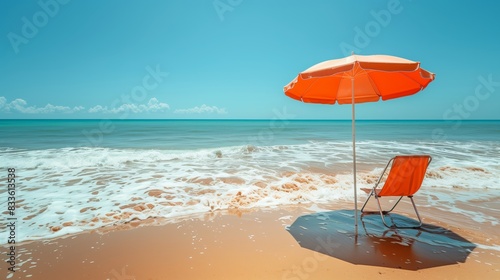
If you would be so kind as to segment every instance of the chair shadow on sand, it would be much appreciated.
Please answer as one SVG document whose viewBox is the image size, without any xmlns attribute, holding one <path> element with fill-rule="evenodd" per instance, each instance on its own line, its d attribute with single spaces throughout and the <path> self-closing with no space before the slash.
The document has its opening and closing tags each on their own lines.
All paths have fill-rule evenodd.
<svg viewBox="0 0 500 280">
<path fill-rule="evenodd" d="M 420 228 L 408 228 L 404 229 L 388 228 L 383 225 L 379 215 L 359 215 L 359 226 L 357 235 L 354 230 L 354 210 L 338 210 L 336 211 L 322 212 L 301 216 L 291 225 L 287 229 L 302 247 L 355 264 L 415 270 L 465 262 L 469 254 L 475 249 L 476 245 L 453 232 L 442 227 L 424 223 Z M 399 224 L 411 226 L 420 222 L 398 214 L 391 214 L 387 216 Z"/>
</svg>

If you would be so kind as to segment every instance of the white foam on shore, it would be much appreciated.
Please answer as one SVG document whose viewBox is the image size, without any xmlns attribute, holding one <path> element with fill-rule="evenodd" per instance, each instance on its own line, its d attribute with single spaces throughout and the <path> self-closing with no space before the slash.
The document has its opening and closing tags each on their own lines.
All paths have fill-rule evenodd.
<svg viewBox="0 0 500 280">
<path fill-rule="evenodd" d="M 304 203 L 330 203 L 340 200 L 353 200 L 352 184 L 351 149 L 349 142 L 312 142 L 307 144 L 258 147 L 244 146 L 182 151 L 96 148 L 72 148 L 37 150 L 4 150 L 0 156 L 1 160 L 16 169 L 17 183 L 16 198 L 18 203 L 16 213 L 18 220 L 17 241 L 50 238 L 100 227 L 154 217 L 172 217 L 221 209 L 266 207 Z M 456 212 L 474 216 L 478 222 L 493 222 L 497 218 L 469 212 L 457 206 L 456 201 L 465 202 L 474 199 L 482 199 L 481 192 L 477 192 L 472 196 L 464 190 L 477 189 L 500 189 L 499 172 L 500 149 L 490 143 L 471 143 L 458 147 L 456 143 L 440 144 L 369 142 L 358 142 L 359 167 L 357 176 L 358 188 L 371 187 L 390 156 L 397 154 L 428 153 L 434 157 L 423 187 L 439 192 L 440 189 L 455 190 L 459 195 L 452 197 L 440 196 L 446 203 L 435 207 L 446 207 Z"/>
</svg>

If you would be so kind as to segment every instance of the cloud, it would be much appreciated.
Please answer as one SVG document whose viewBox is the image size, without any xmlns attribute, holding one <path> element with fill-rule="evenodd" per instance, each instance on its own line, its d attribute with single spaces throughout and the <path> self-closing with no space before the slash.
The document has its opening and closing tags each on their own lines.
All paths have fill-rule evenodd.
<svg viewBox="0 0 500 280">
<path fill-rule="evenodd" d="M 224 108 L 219 108 L 216 106 L 207 106 L 206 104 L 202 104 L 204 105 L 193 107 L 194 108 L 182 109 L 176 109 L 173 113 L 188 114 L 193 113 L 197 114 L 208 113 L 227 114 L 227 110 Z"/>
<path fill-rule="evenodd" d="M 72 108 L 67 106 L 63 106 L 48 104 L 43 107 L 31 106 L 23 99 L 18 98 L 10 102 L 9 103 L 5 97 L 0 96 L 0 112 L 14 112 L 28 114 L 66 113 L 74 113 L 84 111 L 86 107 L 80 106 L 76 106 Z M 122 104 L 118 107 L 109 108 L 106 106 L 97 105 L 87 110 L 88 113 L 106 113 L 115 114 L 125 112 L 137 113 L 152 112 L 162 112 L 170 109 L 169 105 L 161 102 L 157 98 L 152 98 L 145 104 Z"/>
<path fill-rule="evenodd" d="M 147 104 L 139 104 L 127 103 L 123 104 L 118 107 L 109 108 L 106 106 L 97 105 L 93 107 L 88 110 L 89 113 L 104 113 L 115 114 L 125 112 L 137 113 L 150 112 L 162 112 L 171 108 L 167 103 L 163 103 L 159 101 L 155 98 L 151 98 Z"/>
<path fill-rule="evenodd" d="M 0 97 L 0 110 L 3 109 L 6 104 L 6 100 L 7 101 L 5 97 L 1 96 Z"/>
<path fill-rule="evenodd" d="M 16 112 L 30 114 L 34 114 L 57 113 L 71 113 L 78 112 L 84 110 L 84 107 L 80 106 L 73 107 L 53 105 L 49 103 L 43 107 L 32 106 L 28 106 L 28 104 L 25 100 L 18 98 L 8 103 L 6 97 L 0 96 L 0 111 L 9 112 Z"/>
<path fill-rule="evenodd" d="M 98 105 L 93 107 L 88 110 L 89 113 L 99 113 L 104 112 L 108 110 L 107 107 L 103 107 L 100 105 Z"/>
</svg>

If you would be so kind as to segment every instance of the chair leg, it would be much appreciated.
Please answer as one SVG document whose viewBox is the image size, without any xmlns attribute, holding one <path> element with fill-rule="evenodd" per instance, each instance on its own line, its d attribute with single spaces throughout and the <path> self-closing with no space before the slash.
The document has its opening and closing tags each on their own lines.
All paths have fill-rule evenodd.
<svg viewBox="0 0 500 280">
<path fill-rule="evenodd" d="M 418 227 L 412 227 L 414 228 L 418 228 L 422 226 L 422 224 L 423 224 L 418 211 L 413 199 L 413 196 L 409 196 L 409 197 L 411 201 L 417 217 L 419 221 L 419 223 Z"/>
<path fill-rule="evenodd" d="M 364 209 L 366 206 L 371 197 L 374 196 L 377 200 L 378 205 L 379 203 L 379 211 L 380 211 L 385 214 L 388 213 L 389 213 L 394 210 L 394 209 L 401 200 L 402 198 L 401 196 L 395 204 L 394 204 L 390 210 L 386 211 L 381 210 L 379 199 L 380 198 L 376 195 L 374 190 L 373 190 L 369 193 L 368 197 L 361 208 L 361 212 L 364 213 L 369 213 L 372 211 L 364 211 Z"/>
<path fill-rule="evenodd" d="M 368 202 L 372 196 L 373 194 L 374 196 L 374 191 L 372 188 L 372 190 L 369 194 L 367 199 L 365 201 L 360 211 L 363 213 L 367 213 L 363 211 L 365 210 L 364 209 Z"/>
<path fill-rule="evenodd" d="M 413 196 L 407 196 L 409 197 L 411 201 L 417 217 L 419 222 L 419 226 L 406 227 L 398 226 L 393 220 L 391 226 L 388 225 L 385 220 L 385 215 L 388 214 L 393 211 L 398 204 L 402 200 L 403 196 L 400 197 L 392 207 L 391 209 L 386 211 L 382 210 L 382 209 L 379 197 L 375 194 L 374 190 L 372 190 L 361 208 L 361 212 L 365 214 L 367 213 L 371 213 L 372 214 L 377 212 L 365 211 L 363 211 L 371 197 L 374 196 L 377 202 L 378 210 L 384 225 L 388 228 L 417 228 L 421 227 L 423 223 L 419 214 L 416 206 L 413 199 Z"/>
<path fill-rule="evenodd" d="M 389 213 L 393 211 L 395 207 L 396 207 L 403 197 L 402 195 L 393 206 L 390 210 L 386 211 L 385 212 L 385 213 Z"/>
<path fill-rule="evenodd" d="M 420 228 L 422 225 L 423 224 L 419 214 L 416 206 L 413 199 L 413 196 L 408 196 L 408 198 L 410 198 L 412 204 L 419 222 L 418 226 L 411 226 L 405 227 L 396 225 L 393 221 L 393 227 L 398 228 Z M 402 197 L 398 200 L 398 202 L 400 201 Z M 393 208 L 394 209 L 395 205 Z M 392 212 L 392 209 L 391 210 Z M 385 222 L 384 223 L 385 225 Z"/>
<path fill-rule="evenodd" d="M 376 198 L 379 211 L 383 224 L 388 228 L 390 228 L 392 227 L 388 225 L 385 221 L 385 215 L 383 210 L 382 209 L 379 198 L 380 197 L 376 196 L 374 197 Z M 395 225 L 394 222 L 393 225 Z M 399 203 L 399 200 L 398 201 Z M 392 209 L 391 210 L 392 212 Z"/>
<path fill-rule="evenodd" d="M 380 202 L 379 197 L 375 196 L 379 210 L 380 215 L 384 225 L 389 228 L 420 228 L 423 224 L 415 204 L 412 196 L 407 196 L 409 197 L 411 201 L 417 217 L 419 222 L 419 226 L 408 226 L 410 227 L 398 226 L 392 219 L 392 226 L 390 226 L 386 223 L 385 219 L 385 215 L 390 213 L 399 203 L 403 197 L 401 196 L 391 209 L 388 211 L 383 211 Z"/>
</svg>

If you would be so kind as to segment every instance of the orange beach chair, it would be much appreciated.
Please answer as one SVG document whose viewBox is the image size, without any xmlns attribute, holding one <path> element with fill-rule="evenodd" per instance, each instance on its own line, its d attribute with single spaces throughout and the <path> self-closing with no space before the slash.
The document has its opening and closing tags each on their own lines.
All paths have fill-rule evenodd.
<svg viewBox="0 0 500 280">
<path fill-rule="evenodd" d="M 362 214 L 377 213 L 372 211 L 365 211 L 364 209 L 372 196 L 377 200 L 378 209 L 383 222 L 386 227 L 407 228 L 418 228 L 423 224 L 413 199 L 413 195 L 420 189 L 428 166 L 432 159 L 430 155 L 403 155 L 399 156 L 396 156 L 389 160 L 389 161 L 373 188 L 361 188 L 369 195 L 361 209 Z M 393 211 L 404 196 L 408 197 L 410 199 L 416 214 L 420 225 L 412 227 L 397 226 L 393 221 L 391 226 L 388 225 L 385 220 L 385 215 Z M 399 196 L 399 198 L 390 210 L 386 211 L 382 210 L 380 199 L 387 196 Z M 389 173 L 385 182 L 381 188 L 377 188 L 389 167 L 391 165 Z"/>
</svg>

